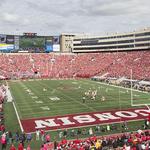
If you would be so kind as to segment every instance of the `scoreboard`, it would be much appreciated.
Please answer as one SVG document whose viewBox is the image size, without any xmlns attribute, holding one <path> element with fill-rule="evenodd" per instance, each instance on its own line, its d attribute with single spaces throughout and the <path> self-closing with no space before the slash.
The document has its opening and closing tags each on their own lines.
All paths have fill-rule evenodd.
<svg viewBox="0 0 150 150">
<path fill-rule="evenodd" d="M 0 51 L 7 50 L 7 52 L 11 51 L 11 52 L 16 50 L 23 50 L 35 52 L 48 52 L 46 53 L 52 52 L 56 52 L 60 51 L 60 36 L 41 36 L 36 34 L 38 33 L 29 32 L 25 32 L 21 35 L 10 35 L 0 34 Z"/>
</svg>

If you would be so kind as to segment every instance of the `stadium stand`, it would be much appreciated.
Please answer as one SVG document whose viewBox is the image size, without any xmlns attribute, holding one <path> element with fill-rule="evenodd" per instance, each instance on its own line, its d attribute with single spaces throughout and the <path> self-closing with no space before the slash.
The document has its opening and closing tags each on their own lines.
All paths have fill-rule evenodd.
<svg viewBox="0 0 150 150">
<path fill-rule="evenodd" d="M 150 54 L 148 51 L 140 51 L 136 52 L 132 52 L 98 53 L 75 54 L 0 54 L 0 76 L 11 79 L 20 78 L 32 78 L 36 77 L 45 78 L 49 77 L 54 78 L 69 78 L 76 77 L 85 78 L 89 78 L 95 75 L 102 75 L 106 73 L 111 77 L 120 77 L 125 76 L 126 78 L 130 78 L 130 70 L 133 69 L 133 79 L 144 80 L 150 80 L 150 71 L 149 73 L 150 65 L 150 60 L 149 62 Z"/>
<path fill-rule="evenodd" d="M 91 137 L 84 139 L 78 139 L 78 138 L 72 141 L 68 141 L 64 139 L 56 145 L 56 149 L 58 150 L 67 148 L 69 150 L 94 150 L 109 149 L 109 150 L 113 149 L 117 149 L 128 150 L 126 149 L 133 150 L 143 149 L 148 150 L 149 148 L 149 144 L 150 136 L 149 131 L 145 131 L 139 130 L 137 132 L 133 133 L 127 133 L 119 135 L 102 137 L 91 136 Z"/>
<path fill-rule="evenodd" d="M 3 126 L 4 120 L 4 115 L 3 108 L 3 104 L 5 101 L 6 94 L 6 90 L 3 84 L 1 84 L 0 87 L 0 123 L 1 127 L 0 125 L 1 130 L 4 130 L 4 124 Z"/>
<path fill-rule="evenodd" d="M 17 54 L 0 54 L 0 75 L 3 79 L 34 78 L 90 78 L 96 75 L 102 75 L 106 74 L 110 77 L 123 77 L 130 78 L 131 74 L 130 70 L 133 69 L 133 79 L 142 80 L 150 80 L 150 60 L 149 62 L 150 54 L 148 51 L 136 51 L 131 52 L 125 52 L 103 53 L 95 53 L 73 54 Z M 115 136 L 97 137 L 92 135 L 88 138 L 84 139 L 76 139 L 71 141 L 67 141 L 64 137 L 60 142 L 50 142 L 50 136 L 45 134 L 44 137 L 45 138 L 43 143 L 41 146 L 41 150 L 52 150 L 50 149 L 63 150 L 65 149 L 70 150 L 95 150 L 108 149 L 135 150 L 142 149 L 149 150 L 150 144 L 150 132 L 138 130 L 137 132 L 124 134 L 119 135 Z M 5 128 L 3 124 L 3 107 L 4 97 L 5 90 L 3 84 L 0 87 L 0 104 L 1 124 L 0 129 L 2 133 L 1 140 L 2 147 L 5 147 L 7 143 L 12 144 L 11 142 L 9 143 L 11 137 L 11 133 L 8 141 L 6 141 Z M 23 145 L 19 143 L 19 142 L 23 143 L 28 140 L 32 139 L 31 135 L 23 135 L 23 133 L 19 134 L 15 133 L 16 137 L 12 140 L 18 140 L 18 144 L 18 148 L 23 149 Z M 12 150 L 13 150 L 14 145 L 11 145 Z M 31 148 L 28 146 L 28 150 Z"/>
</svg>

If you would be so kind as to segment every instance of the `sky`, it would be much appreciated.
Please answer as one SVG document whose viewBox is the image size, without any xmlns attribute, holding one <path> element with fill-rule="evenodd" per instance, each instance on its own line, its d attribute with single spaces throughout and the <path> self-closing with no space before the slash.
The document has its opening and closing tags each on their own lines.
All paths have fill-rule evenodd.
<svg viewBox="0 0 150 150">
<path fill-rule="evenodd" d="M 104 35 L 114 33 L 121 33 L 128 32 L 145 28 L 150 26 L 150 0 L 0 0 L 0 33 L 13 34 L 22 34 L 25 32 L 34 32 L 39 34 L 37 35 L 58 35 L 62 33 L 79 33 L 99 35 Z"/>
</svg>

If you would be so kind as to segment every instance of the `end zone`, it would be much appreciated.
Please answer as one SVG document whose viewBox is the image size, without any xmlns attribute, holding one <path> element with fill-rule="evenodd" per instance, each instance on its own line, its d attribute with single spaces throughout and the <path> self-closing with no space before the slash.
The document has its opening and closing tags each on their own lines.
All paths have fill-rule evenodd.
<svg viewBox="0 0 150 150">
<path fill-rule="evenodd" d="M 99 124 L 100 125 L 111 123 L 117 123 L 125 121 L 130 121 L 141 120 L 145 119 L 149 116 L 150 110 L 149 110 L 145 108 L 135 108 L 133 109 L 114 110 L 112 111 L 94 112 L 77 114 L 73 114 L 61 116 L 57 116 L 41 118 L 37 118 L 21 120 L 22 125 L 24 130 L 26 133 L 31 132 L 35 132 L 37 128 L 38 129 L 51 130 L 55 130 L 67 128 L 74 128 L 86 126 L 97 125 Z"/>
</svg>

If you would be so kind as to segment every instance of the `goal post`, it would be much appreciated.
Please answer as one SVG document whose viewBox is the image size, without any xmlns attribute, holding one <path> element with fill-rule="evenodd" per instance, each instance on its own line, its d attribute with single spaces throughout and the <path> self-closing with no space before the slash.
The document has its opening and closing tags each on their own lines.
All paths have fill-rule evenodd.
<svg viewBox="0 0 150 150">
<path fill-rule="evenodd" d="M 142 106 L 146 106 L 150 111 L 150 106 L 149 108 L 150 102 L 150 93 L 146 92 L 147 91 L 142 91 L 134 89 L 133 88 L 133 73 L 131 68 L 130 73 L 131 73 L 130 76 L 130 80 L 131 84 L 130 89 L 131 93 L 130 91 L 130 96 L 131 106 L 135 107 L 138 106 L 136 107 Z M 139 96 L 139 100 L 137 97 L 135 99 L 135 96 L 138 96 L 133 93 L 137 92 L 136 93 L 138 92 Z"/>
</svg>

